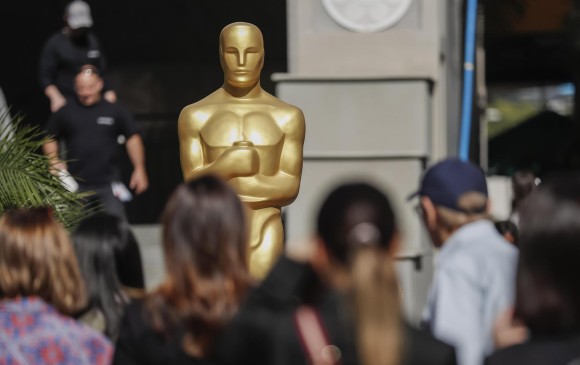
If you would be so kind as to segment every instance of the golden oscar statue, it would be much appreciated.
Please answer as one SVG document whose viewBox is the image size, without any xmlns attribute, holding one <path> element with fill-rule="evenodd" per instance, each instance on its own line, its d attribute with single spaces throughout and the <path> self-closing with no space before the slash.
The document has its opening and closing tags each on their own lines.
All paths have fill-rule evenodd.
<svg viewBox="0 0 580 365">
<path fill-rule="evenodd" d="M 179 116 L 178 127 L 181 165 L 184 179 L 188 180 L 203 174 L 214 173 L 226 179 L 234 188 L 248 208 L 248 219 L 250 227 L 250 269 L 252 276 L 259 279 L 265 276 L 283 249 L 283 231 L 280 208 L 293 202 L 298 193 L 301 177 L 305 123 L 302 111 L 298 108 L 283 102 L 262 89 L 260 85 L 260 74 L 264 60 L 264 46 L 261 31 L 253 24 L 239 22 L 226 25 L 220 35 L 220 59 L 224 74 L 224 85 L 203 99 L 184 108 Z"/>
</svg>

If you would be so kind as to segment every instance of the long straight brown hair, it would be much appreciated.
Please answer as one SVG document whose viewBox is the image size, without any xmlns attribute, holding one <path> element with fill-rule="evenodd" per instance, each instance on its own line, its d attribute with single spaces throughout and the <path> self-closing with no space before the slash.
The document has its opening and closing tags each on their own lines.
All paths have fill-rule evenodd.
<svg viewBox="0 0 580 365">
<path fill-rule="evenodd" d="M 357 347 L 361 364 L 366 365 L 394 365 L 399 363 L 403 344 L 401 324 L 399 291 L 393 265 L 391 245 L 396 235 L 396 227 L 395 216 L 388 198 L 376 188 L 365 183 L 353 183 L 340 186 L 331 192 L 322 205 L 317 219 L 317 232 L 334 262 L 349 274 L 351 285 L 346 298 L 352 305 L 352 315 L 357 333 Z"/>
<path fill-rule="evenodd" d="M 183 184 L 177 188 L 166 205 L 162 218 L 163 232 L 163 245 L 167 275 L 165 281 L 146 299 L 146 305 L 150 312 L 154 329 L 168 336 L 174 335 L 176 327 L 184 326 L 186 333 L 183 342 L 184 351 L 195 357 L 203 357 L 210 351 L 215 338 L 223 326 L 234 314 L 250 283 L 247 260 L 247 228 L 242 204 L 234 191 L 222 180 L 209 174 Z"/>
<path fill-rule="evenodd" d="M 0 292 L 2 297 L 8 298 L 38 296 L 64 314 L 71 315 L 84 307 L 86 302 L 85 286 L 78 265 L 74 250 L 67 233 L 64 229 L 52 216 L 49 208 L 19 208 L 4 212 L 0 219 Z"/>
</svg>

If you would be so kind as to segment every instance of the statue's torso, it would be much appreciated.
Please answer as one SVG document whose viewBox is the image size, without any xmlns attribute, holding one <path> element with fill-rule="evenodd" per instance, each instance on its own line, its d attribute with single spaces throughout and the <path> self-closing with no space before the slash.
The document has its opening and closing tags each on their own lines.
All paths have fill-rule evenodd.
<svg viewBox="0 0 580 365">
<path fill-rule="evenodd" d="M 220 88 L 205 98 L 184 108 L 180 117 L 179 131 L 184 138 L 180 137 L 182 161 L 186 161 L 183 175 L 188 176 L 188 171 L 204 170 L 204 166 L 213 167 L 218 166 L 216 173 L 220 174 L 222 168 L 229 165 L 223 157 L 234 156 L 236 152 L 254 148 L 258 156 L 258 166 L 251 168 L 256 177 L 251 179 L 251 175 L 231 175 L 224 173 L 232 187 L 237 191 L 242 201 L 248 205 L 247 216 L 249 224 L 250 267 L 254 276 L 263 277 L 283 249 L 283 241 L 284 237 L 281 216 L 282 201 L 286 198 L 287 190 L 294 191 L 295 176 L 300 177 L 302 148 L 304 129 L 303 113 L 297 107 L 287 104 L 263 91 L 251 99 L 237 98 Z M 261 204 L 269 199 L 259 188 L 262 183 L 270 189 L 279 183 L 282 192 L 273 193 L 271 204 Z M 281 161 L 284 161 L 285 173 L 281 174 Z M 234 143 L 242 141 L 253 142 L 244 144 Z M 190 141 L 188 135 L 194 136 Z"/>
<path fill-rule="evenodd" d="M 214 107 L 200 131 L 201 142 L 205 163 L 214 162 L 223 152 L 237 141 L 251 141 L 257 149 L 260 162 L 260 173 L 267 175 L 272 175 L 278 172 L 281 153 L 284 141 L 284 134 L 278 123 L 275 113 L 269 105 L 251 104 L 246 105 L 232 104 L 233 105 L 223 104 Z"/>
</svg>

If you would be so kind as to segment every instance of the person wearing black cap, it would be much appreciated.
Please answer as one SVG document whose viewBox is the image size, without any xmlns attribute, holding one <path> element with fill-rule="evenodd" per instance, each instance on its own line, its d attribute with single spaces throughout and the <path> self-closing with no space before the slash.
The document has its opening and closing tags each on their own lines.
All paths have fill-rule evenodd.
<svg viewBox="0 0 580 365">
<path fill-rule="evenodd" d="M 438 338 L 456 347 L 459 365 L 481 365 L 485 356 L 494 350 L 492 330 L 494 319 L 513 304 L 517 250 L 498 233 L 488 215 L 489 202 L 485 175 L 479 166 L 456 159 L 446 159 L 428 169 L 422 179 L 420 189 L 413 196 L 419 196 L 421 215 L 434 246 L 440 248 L 436 270 L 423 315 L 423 323 Z"/>
<path fill-rule="evenodd" d="M 75 98 L 74 79 L 83 64 L 91 64 L 97 66 L 103 75 L 105 68 L 105 64 L 103 52 L 96 35 L 90 31 L 93 21 L 89 5 L 83 0 L 74 0 L 66 6 L 64 15 L 65 27 L 60 31 L 52 36 L 45 44 L 41 54 L 39 72 L 40 82 L 44 92 L 50 101 L 51 112 L 55 112 L 66 104 L 68 100 Z M 104 98 L 113 104 L 116 100 L 116 93 L 110 89 L 106 83 L 104 89 Z"/>
</svg>

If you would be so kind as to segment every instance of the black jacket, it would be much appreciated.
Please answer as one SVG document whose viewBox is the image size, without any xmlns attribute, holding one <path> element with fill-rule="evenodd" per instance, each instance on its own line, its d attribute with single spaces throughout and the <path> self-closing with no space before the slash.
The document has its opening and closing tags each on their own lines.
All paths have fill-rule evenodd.
<svg viewBox="0 0 580 365">
<path fill-rule="evenodd" d="M 142 301 L 133 301 L 126 309 L 122 320 L 120 326 L 119 336 L 116 342 L 113 364 L 118 365 L 162 365 L 169 364 L 173 365 L 190 364 L 194 364 L 204 365 L 211 363 L 206 359 L 199 359 L 188 356 L 183 350 L 181 346 L 184 334 L 183 329 L 177 328 L 169 336 L 165 336 L 154 331 L 149 324 L 149 317 L 143 306 Z"/>
<path fill-rule="evenodd" d="M 546 336 L 533 336 L 528 342 L 499 350 L 489 356 L 486 360 L 485 365 L 507 365 L 515 364 L 538 365 L 573 365 L 580 364 L 580 333 L 575 334 Z"/>
<path fill-rule="evenodd" d="M 294 314 L 297 307 L 304 299 L 317 310 L 320 315 L 331 344 L 337 346 L 341 353 L 340 361 L 342 365 L 359 364 L 355 343 L 354 332 L 347 315 L 341 295 L 312 284 L 319 283 L 315 274 L 308 265 L 300 264 L 282 257 L 259 288 L 251 293 L 237 315 L 223 332 L 217 347 L 216 358 L 219 365 L 237 365 L 241 364 L 264 365 L 294 365 L 307 363 L 294 323 Z M 455 352 L 453 348 L 408 325 L 403 324 L 404 346 L 402 364 L 411 365 L 456 365 Z M 315 288 L 310 295 L 305 295 L 305 288 Z"/>
</svg>

